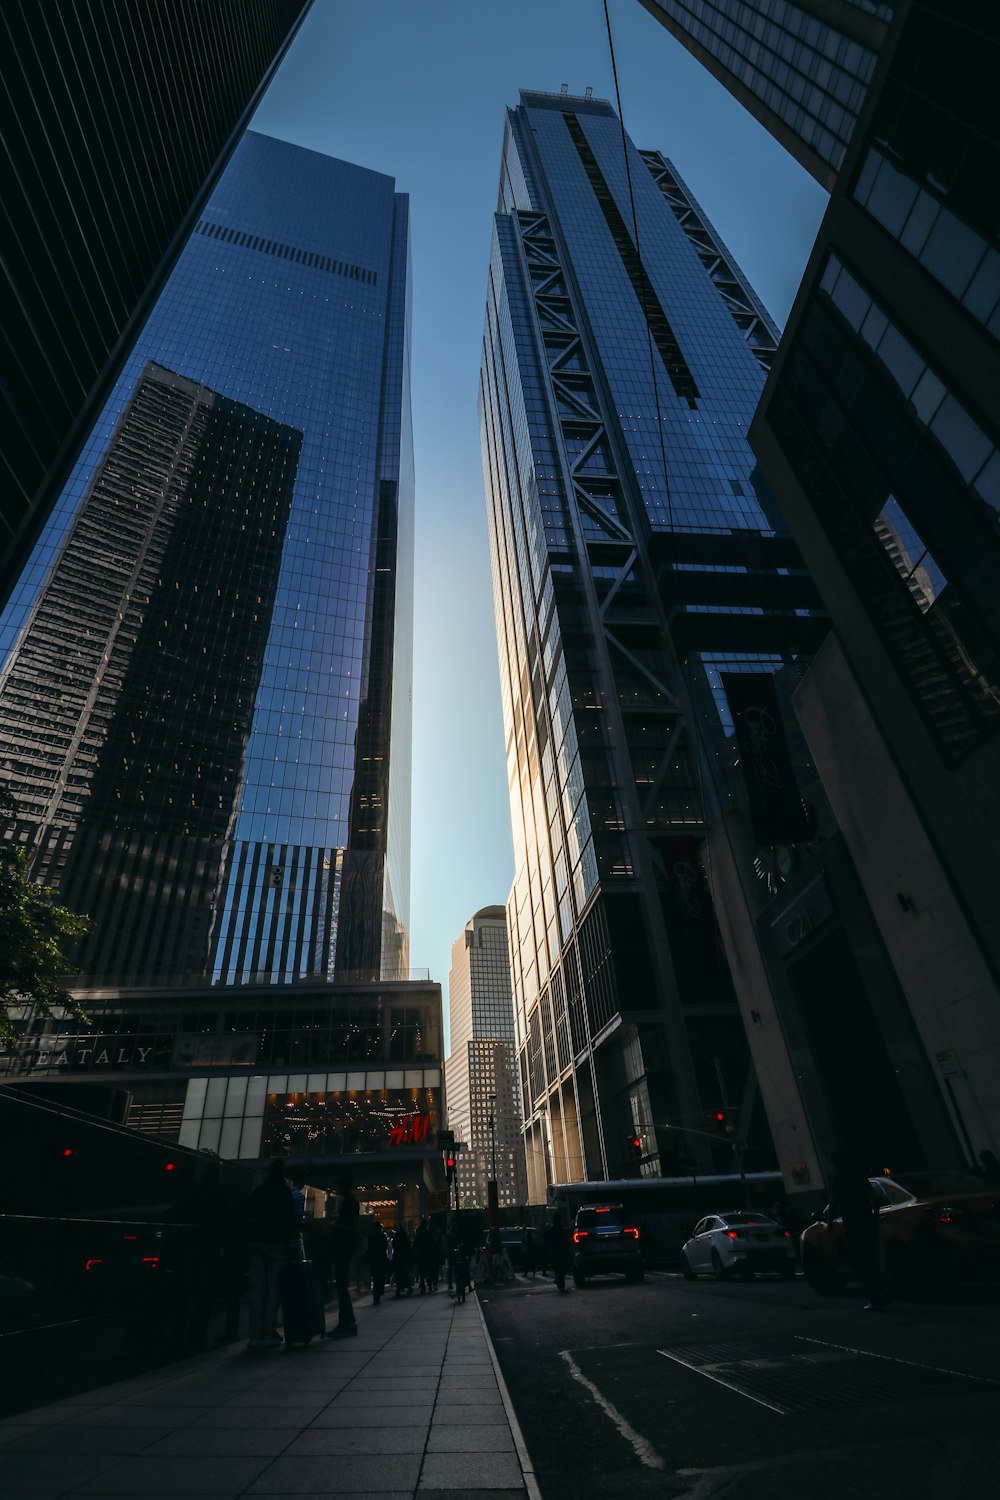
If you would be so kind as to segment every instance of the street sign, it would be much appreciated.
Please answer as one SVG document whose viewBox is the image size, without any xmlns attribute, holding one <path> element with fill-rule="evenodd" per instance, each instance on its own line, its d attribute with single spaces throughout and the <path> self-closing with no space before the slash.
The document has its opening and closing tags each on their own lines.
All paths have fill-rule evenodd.
<svg viewBox="0 0 1000 1500">
<path fill-rule="evenodd" d="M 454 1132 L 450 1130 L 439 1129 L 437 1133 L 437 1140 L 438 1146 L 442 1149 L 455 1147 L 455 1143 Z"/>
<path fill-rule="evenodd" d="M 956 1052 L 953 1048 L 936 1052 L 936 1060 L 941 1074 L 944 1078 L 963 1077 L 963 1070 Z"/>
</svg>

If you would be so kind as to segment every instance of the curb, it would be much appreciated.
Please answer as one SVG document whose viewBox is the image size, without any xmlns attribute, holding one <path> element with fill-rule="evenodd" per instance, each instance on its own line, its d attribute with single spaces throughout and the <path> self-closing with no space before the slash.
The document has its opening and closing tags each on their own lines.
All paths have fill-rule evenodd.
<svg viewBox="0 0 1000 1500">
<path fill-rule="evenodd" d="M 510 1429 L 529 1500 L 543 1500 L 530 1456 L 499 1363 L 489 1332 L 479 1299 L 476 1293 L 476 1306 Z"/>
</svg>

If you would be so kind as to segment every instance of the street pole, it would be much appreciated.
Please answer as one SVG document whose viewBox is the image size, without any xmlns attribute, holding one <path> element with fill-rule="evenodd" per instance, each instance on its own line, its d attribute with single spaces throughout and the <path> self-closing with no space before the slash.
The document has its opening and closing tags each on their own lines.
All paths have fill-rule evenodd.
<svg viewBox="0 0 1000 1500">
<path fill-rule="evenodd" d="M 736 1157 L 744 1196 L 745 1206 L 749 1209 L 753 1207 L 751 1199 L 749 1185 L 746 1175 L 743 1157 L 745 1145 L 741 1145 L 732 1140 L 731 1148 Z M 718 1142 L 718 1137 L 710 1133 L 676 1125 L 671 1123 L 665 1123 L 654 1127 L 659 1129 L 672 1130 L 684 1134 L 695 1135 Z"/>
<path fill-rule="evenodd" d="M 726 1116 L 726 1128 L 731 1138 L 732 1149 L 736 1159 L 743 1190 L 745 1206 L 748 1210 L 752 1207 L 749 1189 L 744 1166 L 744 1146 L 736 1144 L 734 1129 L 731 1123 L 731 1110 L 726 1095 L 726 1087 L 721 1062 L 716 1056 L 713 1060 L 720 1091 L 721 1104 Z"/>
</svg>

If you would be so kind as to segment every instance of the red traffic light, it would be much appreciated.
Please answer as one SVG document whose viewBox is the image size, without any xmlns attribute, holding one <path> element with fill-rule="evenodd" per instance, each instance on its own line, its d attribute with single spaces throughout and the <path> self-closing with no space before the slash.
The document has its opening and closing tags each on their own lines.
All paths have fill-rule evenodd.
<svg viewBox="0 0 1000 1500">
<path fill-rule="evenodd" d="M 715 1120 L 720 1123 L 724 1123 L 726 1118 L 725 1112 L 721 1111 L 717 1111 L 714 1116 Z"/>
<path fill-rule="evenodd" d="M 448 1170 L 454 1170 L 455 1164 L 455 1158 L 453 1154 L 449 1154 L 446 1159 L 446 1166 Z"/>
<path fill-rule="evenodd" d="M 73 1154 L 73 1149 L 68 1147 L 63 1149 L 62 1156 L 65 1158 L 71 1157 Z"/>
</svg>

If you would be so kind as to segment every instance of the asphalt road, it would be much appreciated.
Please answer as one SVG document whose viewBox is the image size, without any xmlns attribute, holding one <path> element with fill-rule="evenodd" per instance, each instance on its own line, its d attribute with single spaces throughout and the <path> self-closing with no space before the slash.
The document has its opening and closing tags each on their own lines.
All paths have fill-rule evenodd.
<svg viewBox="0 0 1000 1500">
<path fill-rule="evenodd" d="M 561 1296 L 548 1278 L 518 1278 L 512 1286 L 481 1292 L 480 1301 L 545 1500 L 642 1500 L 646 1495 L 672 1500 L 784 1500 L 788 1496 L 861 1500 L 969 1499 L 996 1495 L 1000 1458 L 1000 1288 L 956 1290 L 931 1302 L 897 1301 L 884 1312 L 865 1312 L 863 1296 L 819 1297 L 800 1278 L 791 1283 L 763 1277 L 752 1283 L 687 1282 L 661 1272 L 637 1286 L 606 1276 Z"/>
</svg>

